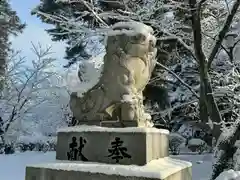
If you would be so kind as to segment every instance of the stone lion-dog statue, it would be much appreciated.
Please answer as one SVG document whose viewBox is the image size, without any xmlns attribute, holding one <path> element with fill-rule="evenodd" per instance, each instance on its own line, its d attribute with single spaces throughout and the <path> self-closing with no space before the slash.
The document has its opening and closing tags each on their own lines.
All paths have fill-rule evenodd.
<svg viewBox="0 0 240 180">
<path fill-rule="evenodd" d="M 153 29 L 147 25 L 137 22 L 120 22 L 113 25 L 112 29 L 108 34 L 106 46 L 106 53 L 104 57 L 104 63 L 101 75 L 96 85 L 84 93 L 82 97 L 77 97 L 77 92 L 73 92 L 70 97 L 70 108 L 73 113 L 73 115 L 76 119 L 78 125 L 93 121 L 110 121 L 108 122 L 117 121 L 121 123 L 122 127 L 126 127 L 128 123 L 126 122 L 133 122 L 133 126 L 144 127 L 152 127 L 151 116 L 144 111 L 143 98 L 142 92 L 149 81 L 156 62 L 156 56 L 157 50 L 155 46 L 156 44 L 156 39 L 153 33 Z"/>
</svg>

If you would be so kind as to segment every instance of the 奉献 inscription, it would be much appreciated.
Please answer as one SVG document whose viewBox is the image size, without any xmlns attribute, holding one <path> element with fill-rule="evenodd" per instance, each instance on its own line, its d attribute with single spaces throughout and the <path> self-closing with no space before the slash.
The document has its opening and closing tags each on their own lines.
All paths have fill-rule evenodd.
<svg viewBox="0 0 240 180">
<path fill-rule="evenodd" d="M 86 139 L 85 139 L 82 137 L 79 138 L 79 146 L 77 140 L 77 138 L 76 137 L 72 137 L 72 141 L 69 145 L 69 152 L 67 152 L 68 161 L 69 160 L 73 160 L 71 161 L 77 160 L 84 161 L 88 161 L 88 160 L 84 155 L 82 152 L 84 147 L 87 142 Z"/>
<path fill-rule="evenodd" d="M 107 156 L 110 157 L 114 160 L 117 162 L 115 163 L 119 163 L 119 161 L 125 158 L 131 158 L 131 154 L 130 156 L 127 152 L 127 148 L 123 146 L 123 141 L 118 137 L 116 137 L 114 141 L 111 142 L 111 148 L 107 149 L 110 154 Z"/>
</svg>

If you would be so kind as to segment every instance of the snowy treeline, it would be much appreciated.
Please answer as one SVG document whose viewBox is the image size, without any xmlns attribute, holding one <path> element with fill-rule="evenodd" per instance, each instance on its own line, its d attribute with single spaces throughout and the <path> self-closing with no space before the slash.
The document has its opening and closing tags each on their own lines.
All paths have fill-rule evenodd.
<svg viewBox="0 0 240 180">
<path fill-rule="evenodd" d="M 33 50 L 36 56 L 36 59 L 32 60 L 22 57 L 20 52 L 14 53 L 8 58 L 6 73 L 4 80 L 4 87 L 2 92 L 0 101 L 1 105 L 0 111 L 1 123 L 0 127 L 1 131 L 1 139 L 3 143 L 18 143 L 16 142 L 34 143 L 38 141 L 43 141 L 50 136 L 56 136 L 56 129 L 63 126 L 66 126 L 70 113 L 68 108 L 69 94 L 66 87 L 67 83 L 65 79 L 65 72 L 58 72 L 54 66 L 55 59 L 52 58 L 51 49 L 50 47 L 37 46 L 33 45 Z"/>
</svg>

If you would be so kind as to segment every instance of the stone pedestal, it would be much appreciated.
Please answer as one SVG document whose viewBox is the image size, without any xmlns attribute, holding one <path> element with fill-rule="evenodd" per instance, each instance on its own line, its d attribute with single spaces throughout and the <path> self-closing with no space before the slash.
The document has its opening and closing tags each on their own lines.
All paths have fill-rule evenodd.
<svg viewBox="0 0 240 180">
<path fill-rule="evenodd" d="M 58 131 L 58 139 L 57 144 L 56 159 L 61 160 L 66 160 L 85 161 L 105 163 L 116 164 L 116 163 L 126 165 L 144 165 L 152 160 L 162 158 L 168 156 L 168 130 L 161 130 L 154 128 L 140 128 L 136 127 L 118 128 L 107 128 L 95 126 L 78 126 L 70 128 L 63 129 Z M 78 153 L 78 156 L 71 159 L 68 157 L 71 147 L 74 143 L 72 142 L 76 142 L 77 149 L 78 147 L 79 149 L 82 143 L 81 151 L 82 155 Z"/>
<path fill-rule="evenodd" d="M 58 131 L 58 136 L 56 158 L 56 163 L 44 164 L 28 166 L 26 169 L 26 180 L 75 180 L 80 178 L 82 180 L 192 180 L 191 169 L 191 163 L 179 160 L 175 160 L 168 157 L 168 131 L 154 128 L 129 127 L 125 128 L 111 128 L 95 126 L 84 126 L 69 127 Z"/>
<path fill-rule="evenodd" d="M 27 167 L 26 172 L 26 180 L 79 180 L 77 179 L 86 180 L 192 180 L 191 167 L 191 163 L 186 162 L 172 159 L 173 158 L 162 158 L 158 160 L 154 160 L 144 166 L 122 165 L 96 164 L 98 163 L 65 163 L 55 163 L 35 165 L 30 167 Z"/>
</svg>

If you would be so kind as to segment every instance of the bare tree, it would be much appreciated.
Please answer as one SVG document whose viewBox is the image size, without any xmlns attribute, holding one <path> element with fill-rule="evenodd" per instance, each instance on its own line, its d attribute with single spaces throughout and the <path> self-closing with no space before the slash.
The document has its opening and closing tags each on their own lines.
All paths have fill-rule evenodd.
<svg viewBox="0 0 240 180">
<path fill-rule="evenodd" d="M 240 134 L 239 127 L 240 129 L 239 113 L 240 115 L 239 108 L 240 101 L 239 96 L 239 79 L 240 73 L 239 68 L 240 64 L 236 58 L 238 49 L 237 45 L 239 41 L 239 32 L 229 32 L 225 38 L 225 42 L 221 46 L 221 50 L 219 54 L 224 54 L 222 56 L 223 60 L 222 60 L 225 64 L 224 69 L 220 68 L 219 71 L 214 73 L 214 78 L 219 80 L 221 82 L 215 85 L 215 91 L 222 94 L 219 98 L 221 102 L 219 105 L 224 106 L 224 111 L 221 111 L 222 117 L 226 119 L 219 123 L 214 123 L 221 127 L 221 134 L 217 143 L 215 150 L 216 161 L 213 166 L 213 172 L 211 177 L 213 180 L 220 175 L 219 174 L 225 170 L 231 169 L 238 170 L 234 163 L 233 158 L 234 154 L 236 153 L 237 147 L 235 147 L 236 140 L 240 139 Z"/>
<path fill-rule="evenodd" d="M 32 48 L 35 55 L 36 55 L 36 59 L 29 63 L 29 61 L 26 61 L 26 58 L 20 57 L 18 52 L 14 54 L 9 58 L 8 63 L 5 81 L 5 87 L 2 93 L 2 96 L 0 100 L 1 108 L 1 116 L 3 120 L 2 128 L 3 132 L 1 136 L 3 143 L 5 143 L 5 139 L 4 136 L 8 131 L 12 123 L 24 117 L 31 109 L 35 108 L 42 103 L 47 100 L 45 97 L 41 97 L 39 93 L 43 90 L 47 88 L 53 88 L 49 80 L 55 73 L 52 69 L 55 59 L 48 56 L 51 55 L 51 47 L 42 48 L 40 44 L 36 47 L 33 43 Z"/>
<path fill-rule="evenodd" d="M 202 34 L 201 21 L 201 11 L 202 5 L 207 1 L 203 0 L 199 2 L 198 4 L 196 0 L 189 0 L 189 4 L 191 9 L 192 19 L 192 26 L 194 39 L 194 43 L 195 55 L 196 59 L 199 64 L 200 82 L 200 103 L 199 101 L 200 108 L 200 114 L 202 111 L 202 120 L 208 121 L 208 116 L 210 116 L 211 120 L 218 123 L 222 122 L 222 118 L 217 105 L 216 100 L 215 102 L 213 91 L 209 74 L 209 69 L 212 63 L 220 49 L 225 36 L 229 30 L 235 15 L 236 14 L 240 4 L 240 0 L 236 0 L 227 18 L 223 27 L 220 31 L 216 36 L 218 38 L 208 58 L 203 50 Z M 213 135 L 217 140 L 221 132 L 219 125 L 214 124 L 213 131 Z"/>
</svg>

